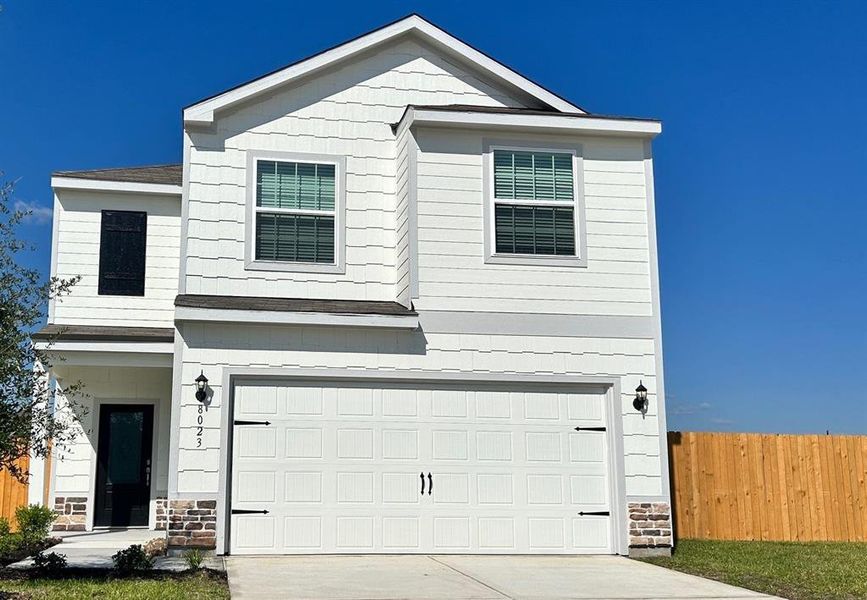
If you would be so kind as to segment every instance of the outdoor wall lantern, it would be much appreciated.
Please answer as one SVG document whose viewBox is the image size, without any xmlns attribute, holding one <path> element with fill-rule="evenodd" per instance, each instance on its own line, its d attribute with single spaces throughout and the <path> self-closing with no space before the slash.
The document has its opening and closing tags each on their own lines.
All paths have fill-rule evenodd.
<svg viewBox="0 0 867 600">
<path fill-rule="evenodd" d="M 195 396 L 198 401 L 204 403 L 207 398 L 207 389 L 208 379 L 204 375 L 202 370 L 199 376 L 195 379 L 196 391 Z"/>
<path fill-rule="evenodd" d="M 640 380 L 639 386 L 636 389 L 636 395 L 633 401 L 633 405 L 636 410 L 645 413 L 648 408 L 647 389 Z"/>
</svg>

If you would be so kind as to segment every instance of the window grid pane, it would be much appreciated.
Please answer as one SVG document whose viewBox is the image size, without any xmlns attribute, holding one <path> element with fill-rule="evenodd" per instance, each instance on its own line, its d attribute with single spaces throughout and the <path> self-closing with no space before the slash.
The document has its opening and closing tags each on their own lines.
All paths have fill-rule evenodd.
<svg viewBox="0 0 867 600">
<path fill-rule="evenodd" d="M 334 263 L 334 216 L 300 215 L 261 212 L 256 214 L 256 260 L 295 262 Z"/>
<path fill-rule="evenodd" d="M 522 151 L 494 150 L 494 191 L 496 199 L 511 199 L 553 201 L 574 201 L 572 154 Z"/>
<path fill-rule="evenodd" d="M 259 161 L 257 165 L 257 178 L 256 201 L 257 207 L 311 210 L 333 211 L 335 207 L 335 166 L 331 164 L 320 164 L 266 161 Z"/>
<path fill-rule="evenodd" d="M 497 253 L 514 254 L 564 256 L 575 256 L 575 240 L 574 207 L 525 206 L 519 205 L 497 204 L 495 208 L 495 244 Z"/>
</svg>

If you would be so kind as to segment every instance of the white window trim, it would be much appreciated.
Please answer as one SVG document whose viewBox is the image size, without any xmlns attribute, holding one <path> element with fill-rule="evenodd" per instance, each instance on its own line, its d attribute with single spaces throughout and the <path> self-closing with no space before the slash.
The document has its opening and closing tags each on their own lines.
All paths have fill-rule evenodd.
<svg viewBox="0 0 867 600">
<path fill-rule="evenodd" d="M 345 198 L 346 156 L 272 151 L 247 151 L 245 247 L 245 270 L 323 273 L 341 274 L 345 272 Z M 335 166 L 335 205 L 334 209 L 335 229 L 334 236 L 335 242 L 334 263 L 324 263 L 277 261 L 255 260 L 255 246 L 256 242 L 255 229 L 255 217 L 258 212 L 274 213 L 323 215 L 331 211 L 317 211 L 261 207 L 261 211 L 256 205 L 257 166 L 259 161 L 271 161 L 316 164 L 331 164 Z"/>
<path fill-rule="evenodd" d="M 486 264 L 502 264 L 548 266 L 587 267 L 586 247 L 583 162 L 583 147 L 579 144 L 547 144 L 540 146 L 521 141 L 501 140 L 483 140 L 483 181 L 485 229 L 484 236 L 484 259 Z M 546 153 L 571 154 L 573 171 L 573 207 L 576 255 L 568 256 L 525 254 L 500 254 L 496 252 L 495 225 L 495 205 L 494 166 L 493 154 L 495 150 L 541 152 Z M 500 199 L 499 203 L 529 206 L 567 206 L 565 202 L 561 201 Z"/>
</svg>

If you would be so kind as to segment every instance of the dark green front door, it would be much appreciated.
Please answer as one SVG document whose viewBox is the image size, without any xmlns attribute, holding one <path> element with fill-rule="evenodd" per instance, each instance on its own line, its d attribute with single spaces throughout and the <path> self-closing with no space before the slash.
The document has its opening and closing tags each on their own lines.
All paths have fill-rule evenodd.
<svg viewBox="0 0 867 600">
<path fill-rule="evenodd" d="M 100 408 L 94 526 L 148 526 L 150 489 L 153 422 L 153 405 L 102 404 Z"/>
</svg>

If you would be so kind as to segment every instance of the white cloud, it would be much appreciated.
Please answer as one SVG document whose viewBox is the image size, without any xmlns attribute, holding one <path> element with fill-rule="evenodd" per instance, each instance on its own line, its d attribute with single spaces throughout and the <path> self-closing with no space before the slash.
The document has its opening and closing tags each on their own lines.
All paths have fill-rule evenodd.
<svg viewBox="0 0 867 600">
<path fill-rule="evenodd" d="M 669 414 L 678 416 L 691 415 L 695 415 L 704 412 L 711 408 L 711 406 L 708 402 L 694 403 L 672 402 L 669 406 L 668 410 Z"/>
<path fill-rule="evenodd" d="M 39 205 L 34 202 L 29 202 L 22 200 L 16 200 L 13 210 L 30 213 L 22 219 L 26 222 L 37 224 L 43 224 L 51 221 L 53 212 L 52 208 Z"/>
</svg>

